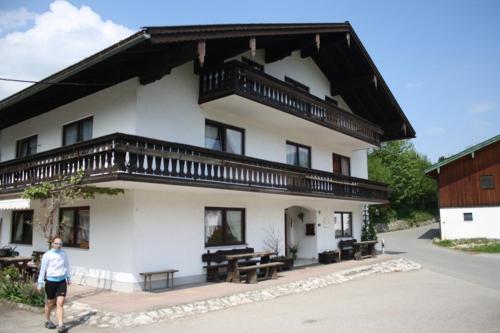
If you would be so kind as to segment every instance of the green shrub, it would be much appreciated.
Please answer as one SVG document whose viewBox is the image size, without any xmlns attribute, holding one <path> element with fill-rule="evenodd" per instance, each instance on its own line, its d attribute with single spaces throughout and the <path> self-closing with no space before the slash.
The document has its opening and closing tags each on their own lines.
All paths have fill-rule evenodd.
<svg viewBox="0 0 500 333">
<path fill-rule="evenodd" d="M 22 303 L 39 307 L 44 307 L 44 294 L 37 291 L 34 284 L 30 282 L 24 282 L 17 269 L 13 267 L 8 267 L 0 271 L 0 298 L 4 299 L 8 301 Z"/>
</svg>

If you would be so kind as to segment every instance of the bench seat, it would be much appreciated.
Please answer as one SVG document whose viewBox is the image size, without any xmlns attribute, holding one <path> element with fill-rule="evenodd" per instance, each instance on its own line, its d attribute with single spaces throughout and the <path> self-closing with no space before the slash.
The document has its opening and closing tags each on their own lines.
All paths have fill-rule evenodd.
<svg viewBox="0 0 500 333">
<path fill-rule="evenodd" d="M 147 272 L 143 272 L 139 273 L 139 275 L 144 276 L 144 289 L 147 289 L 147 281 L 149 277 L 149 291 L 153 290 L 152 289 L 152 277 L 153 275 L 157 275 L 166 274 L 166 287 L 168 288 L 170 284 L 172 289 L 174 286 L 174 273 L 178 272 L 178 270 L 176 269 L 167 269 L 165 270 L 153 271 Z"/>
<path fill-rule="evenodd" d="M 238 271 L 247 273 L 246 283 L 257 283 L 257 270 L 262 269 L 267 269 L 263 279 L 269 279 L 267 278 L 276 279 L 277 277 L 277 268 L 282 266 L 285 264 L 282 262 L 271 262 L 273 263 L 268 263 L 256 265 L 251 265 L 240 267 L 238 267 Z"/>
</svg>

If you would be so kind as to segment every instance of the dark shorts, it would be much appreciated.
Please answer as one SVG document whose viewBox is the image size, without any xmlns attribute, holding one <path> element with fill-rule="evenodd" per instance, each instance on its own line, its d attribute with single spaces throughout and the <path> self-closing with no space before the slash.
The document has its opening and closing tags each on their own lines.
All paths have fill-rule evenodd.
<svg viewBox="0 0 500 333">
<path fill-rule="evenodd" d="M 56 298 L 57 297 L 61 296 L 65 297 L 67 292 L 67 285 L 66 280 L 65 280 L 58 282 L 46 281 L 45 286 L 45 290 L 47 295 L 47 299 L 51 300 Z"/>
</svg>

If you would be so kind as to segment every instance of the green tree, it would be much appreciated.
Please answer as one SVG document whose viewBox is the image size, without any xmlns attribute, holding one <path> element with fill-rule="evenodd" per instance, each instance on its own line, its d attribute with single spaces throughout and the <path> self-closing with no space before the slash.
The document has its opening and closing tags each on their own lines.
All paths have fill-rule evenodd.
<svg viewBox="0 0 500 333">
<path fill-rule="evenodd" d="M 38 222 L 45 237 L 49 243 L 53 237 L 60 235 L 63 225 L 57 223 L 57 213 L 62 206 L 83 199 L 94 199 L 96 195 L 116 195 L 124 192 L 123 189 L 112 188 L 91 186 L 84 183 L 85 175 L 82 169 L 73 175 L 63 176 L 54 181 L 49 182 L 45 181 L 27 188 L 22 192 L 22 198 L 33 200 L 40 200 L 43 206 L 48 210 L 44 220 Z"/>
<path fill-rule="evenodd" d="M 427 158 L 416 151 L 412 143 L 407 140 L 401 140 L 399 141 L 392 141 L 384 143 L 380 148 L 374 149 L 369 153 L 368 160 L 368 165 L 369 179 L 388 183 L 392 190 L 390 197 L 390 206 L 395 209 L 399 216 L 405 216 L 416 210 L 437 211 L 437 187 L 435 181 L 424 175 L 424 169 L 431 165 Z"/>
</svg>

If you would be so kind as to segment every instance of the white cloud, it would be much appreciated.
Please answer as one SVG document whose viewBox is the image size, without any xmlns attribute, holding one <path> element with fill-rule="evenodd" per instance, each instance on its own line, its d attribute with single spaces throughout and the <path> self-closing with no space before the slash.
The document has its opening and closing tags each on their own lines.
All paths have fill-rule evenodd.
<svg viewBox="0 0 500 333">
<path fill-rule="evenodd" d="M 474 104 L 469 108 L 469 112 L 474 113 L 481 113 L 490 111 L 496 108 L 496 104 L 492 102 L 482 102 Z"/>
<path fill-rule="evenodd" d="M 424 83 L 422 82 L 424 81 L 419 81 L 415 82 L 407 82 L 405 86 L 407 87 L 405 88 L 418 88 L 422 87 Z"/>
<path fill-rule="evenodd" d="M 35 19 L 37 15 L 34 13 L 27 10 L 23 7 L 15 10 L 9 11 L 0 11 L 0 34 L 5 31 L 9 31 L 24 26 L 29 22 Z"/>
<path fill-rule="evenodd" d="M 446 129 L 441 127 L 430 127 L 429 129 L 428 127 L 427 133 L 430 135 L 436 136 L 443 135 L 447 133 Z"/>
<path fill-rule="evenodd" d="M 66 1 L 58 0 L 51 3 L 48 11 L 36 16 L 34 25 L 29 30 L 21 32 L 12 32 L 0 37 L 0 77 L 30 80 L 39 80 L 84 58 L 126 37 L 134 32 L 126 27 L 103 19 L 88 6 L 75 7 Z M 0 81 L 0 99 L 4 98 L 28 85 L 24 84 Z"/>
</svg>

